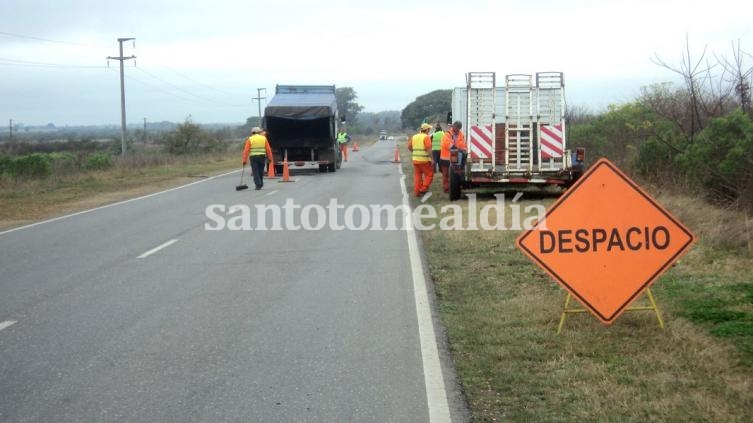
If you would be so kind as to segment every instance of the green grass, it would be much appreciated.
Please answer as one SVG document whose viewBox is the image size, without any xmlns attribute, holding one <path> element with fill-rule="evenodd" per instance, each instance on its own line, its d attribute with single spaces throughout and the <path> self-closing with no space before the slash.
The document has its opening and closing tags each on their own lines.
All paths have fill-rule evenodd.
<svg viewBox="0 0 753 423">
<path fill-rule="evenodd" d="M 739 278 L 722 275 L 709 275 L 705 276 L 689 275 L 679 275 L 674 277 L 666 278 L 663 290 L 671 299 L 677 315 L 699 324 L 715 336 L 727 339 L 738 347 L 743 353 L 740 363 L 753 368 L 753 282 Z"/>
</svg>

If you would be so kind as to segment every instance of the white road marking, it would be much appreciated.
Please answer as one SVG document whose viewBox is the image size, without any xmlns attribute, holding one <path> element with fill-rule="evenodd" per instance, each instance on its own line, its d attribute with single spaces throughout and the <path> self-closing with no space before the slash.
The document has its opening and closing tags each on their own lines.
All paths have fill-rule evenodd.
<svg viewBox="0 0 753 423">
<path fill-rule="evenodd" d="M 421 257 L 418 249 L 417 234 L 412 224 L 412 213 L 408 212 L 405 217 L 406 221 L 408 243 L 416 309 L 426 394 L 429 413 L 429 421 L 433 423 L 451 421 L 446 389 L 440 362 L 436 338 Z M 405 182 L 405 175 L 402 169 L 402 165 L 398 165 L 401 174 L 400 183 L 403 196 L 403 206 L 410 212 L 409 198 Z"/>
<path fill-rule="evenodd" d="M 238 211 L 242 209 L 240 206 L 236 205 L 230 207 L 227 213 L 229 215 L 233 214 Z"/>
<path fill-rule="evenodd" d="M 18 322 L 16 321 L 9 321 L 11 320 L 7 321 L 0 322 L 0 331 L 9 327 Z"/>
<path fill-rule="evenodd" d="M 265 194 L 266 196 L 270 196 L 278 192 L 278 190 L 274 190 L 272 191 L 271 191 Z"/>
<path fill-rule="evenodd" d="M 126 200 L 74 213 L 26 225 L 0 232 L 0 236 L 6 234 L 17 231 L 34 227 L 40 225 L 57 221 L 103 209 L 117 206 L 145 199 L 166 193 L 174 191 L 205 182 L 235 173 L 237 173 L 237 170 L 218 175 L 217 175 L 184 185 L 135 198 Z"/>
<path fill-rule="evenodd" d="M 179 240 L 175 239 L 166 242 L 144 253 L 137 257 L 138 258 L 140 259 L 145 258 L 171 245 L 177 242 Z"/>
</svg>

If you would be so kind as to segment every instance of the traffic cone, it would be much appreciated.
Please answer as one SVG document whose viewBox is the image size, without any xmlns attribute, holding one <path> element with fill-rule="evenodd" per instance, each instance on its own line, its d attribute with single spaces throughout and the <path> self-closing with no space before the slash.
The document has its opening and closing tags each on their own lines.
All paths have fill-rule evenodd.
<svg viewBox="0 0 753 423">
<path fill-rule="evenodd" d="M 268 168 L 268 173 L 266 177 L 268 179 L 274 179 L 278 178 L 275 174 L 275 165 L 274 161 L 273 161 L 269 163 Z"/>
<path fill-rule="evenodd" d="M 400 159 L 399 152 L 397 144 L 396 143 L 395 152 L 393 163 L 400 163 Z"/>
<path fill-rule="evenodd" d="M 287 152 L 286 152 L 284 157 L 283 164 L 283 171 L 282 178 L 280 182 L 295 182 L 295 180 L 290 180 L 289 169 L 289 167 L 287 157 Z"/>
<path fill-rule="evenodd" d="M 358 152 L 359 150 L 359 146 L 357 142 L 354 142 L 354 145 L 353 152 Z"/>
</svg>

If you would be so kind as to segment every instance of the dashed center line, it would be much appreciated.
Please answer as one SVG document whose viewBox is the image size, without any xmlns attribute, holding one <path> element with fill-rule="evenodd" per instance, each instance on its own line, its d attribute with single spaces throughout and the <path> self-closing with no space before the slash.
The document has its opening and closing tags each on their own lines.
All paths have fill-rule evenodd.
<svg viewBox="0 0 753 423">
<path fill-rule="evenodd" d="M 16 323 L 18 322 L 9 320 L 7 321 L 0 322 L 0 330 L 2 330 L 11 326 Z"/>
<path fill-rule="evenodd" d="M 270 196 L 278 192 L 278 190 L 274 190 L 272 191 L 271 191 L 265 194 L 266 196 Z"/>
<path fill-rule="evenodd" d="M 138 258 L 140 259 L 145 258 L 171 245 L 177 242 L 179 240 L 175 239 L 172 239 L 144 253 L 137 257 Z"/>
</svg>

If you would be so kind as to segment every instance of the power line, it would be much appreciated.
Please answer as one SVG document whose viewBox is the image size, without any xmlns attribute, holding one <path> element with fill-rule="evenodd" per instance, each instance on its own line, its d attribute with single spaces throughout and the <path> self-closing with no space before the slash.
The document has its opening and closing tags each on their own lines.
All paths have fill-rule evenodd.
<svg viewBox="0 0 753 423">
<path fill-rule="evenodd" d="M 199 101 L 195 99 L 182 96 L 170 91 L 164 89 L 158 86 L 148 82 L 142 80 L 131 75 L 124 76 L 130 81 L 134 81 L 139 83 L 153 90 L 158 91 L 173 97 L 186 101 L 198 103 Z"/>
<path fill-rule="evenodd" d="M 166 85 L 171 87 L 176 90 L 188 95 L 195 97 L 203 101 L 226 107 L 243 107 L 247 105 L 223 103 L 207 97 L 194 93 L 174 84 L 163 79 L 154 74 L 143 69 L 143 67 L 137 67 L 136 69 L 154 79 Z"/>
<path fill-rule="evenodd" d="M 85 44 L 62 41 L 53 40 L 34 36 L 12 33 L 0 31 L 0 35 L 11 37 L 47 42 L 52 43 L 69 45 L 82 47 L 104 49 L 109 47 L 102 46 Z"/>
<path fill-rule="evenodd" d="M 162 87 L 153 83 L 148 82 L 134 76 L 130 75 L 124 75 L 127 80 L 136 82 L 154 91 L 157 91 L 167 95 L 184 101 L 189 102 L 196 104 L 206 104 L 206 101 L 181 95 L 175 92 L 165 89 Z M 247 107 L 247 104 L 241 104 L 237 105 L 230 104 L 226 105 L 219 105 L 225 107 Z M 114 71 L 116 69 L 109 68 Z"/>
<path fill-rule="evenodd" d="M 31 67 L 58 68 L 90 69 L 100 69 L 107 68 L 104 66 L 82 65 L 76 65 L 42 62 L 31 61 L 12 59 L 4 58 L 0 57 L 0 65 L 8 66 Z"/>
<path fill-rule="evenodd" d="M 227 95 L 234 96 L 241 96 L 237 93 L 233 93 L 219 89 L 201 82 L 194 79 L 172 68 L 163 65 L 164 66 L 159 66 L 170 71 L 187 80 L 192 82 L 196 84 L 217 92 Z"/>
<path fill-rule="evenodd" d="M 136 67 L 139 71 L 156 80 L 175 89 L 184 93 L 205 101 L 212 101 L 212 100 L 188 91 L 159 77 L 145 70 L 141 67 Z"/>
</svg>

